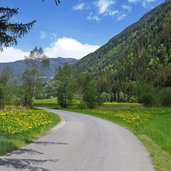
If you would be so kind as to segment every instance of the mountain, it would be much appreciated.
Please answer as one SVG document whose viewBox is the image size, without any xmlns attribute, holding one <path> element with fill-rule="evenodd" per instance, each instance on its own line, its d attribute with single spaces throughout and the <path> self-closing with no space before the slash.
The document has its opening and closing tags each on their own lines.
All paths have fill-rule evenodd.
<svg viewBox="0 0 171 171">
<path fill-rule="evenodd" d="M 49 69 L 42 73 L 42 76 L 46 78 L 46 79 L 50 79 L 54 76 L 57 69 L 61 66 L 62 66 L 67 63 L 67 64 L 71 64 L 72 65 L 76 63 L 77 61 L 76 59 L 72 58 L 65 58 L 59 57 L 57 58 L 49 58 L 50 60 L 50 64 Z M 23 60 L 21 60 L 19 61 L 7 63 L 0 63 L 0 73 L 3 69 L 8 68 L 12 71 L 12 72 L 14 76 L 14 77 L 19 76 L 21 76 L 24 71 L 25 71 L 26 67 L 25 61 Z"/>
<path fill-rule="evenodd" d="M 113 73 L 117 78 L 125 81 L 130 80 L 134 81 L 139 80 L 143 81 L 152 82 L 158 85 L 163 84 L 163 86 L 171 85 L 171 0 L 166 0 L 164 3 L 153 9 L 142 17 L 139 21 L 133 24 L 116 36 L 112 38 L 109 42 L 93 53 L 86 56 L 79 61 L 78 61 L 76 65 L 79 70 L 93 73 L 97 77 L 103 75 Z"/>
</svg>

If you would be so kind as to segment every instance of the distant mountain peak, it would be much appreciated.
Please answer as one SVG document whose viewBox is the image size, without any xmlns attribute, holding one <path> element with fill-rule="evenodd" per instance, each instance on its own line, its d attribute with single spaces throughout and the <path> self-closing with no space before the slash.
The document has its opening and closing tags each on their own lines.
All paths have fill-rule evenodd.
<svg viewBox="0 0 171 171">
<path fill-rule="evenodd" d="M 45 78 L 51 79 L 55 74 L 57 69 L 61 66 L 62 66 L 67 63 L 67 64 L 71 64 L 72 65 L 76 63 L 77 61 L 77 59 L 71 58 L 66 58 L 59 57 L 55 58 L 49 58 L 50 62 L 50 66 L 47 72 L 47 69 L 46 72 L 42 73 L 42 76 L 47 77 Z M 5 68 L 10 68 L 13 72 L 14 77 L 21 76 L 23 72 L 24 72 L 26 68 L 25 61 L 23 60 L 19 60 L 19 61 L 4 63 L 0 63 L 0 72 Z"/>
</svg>

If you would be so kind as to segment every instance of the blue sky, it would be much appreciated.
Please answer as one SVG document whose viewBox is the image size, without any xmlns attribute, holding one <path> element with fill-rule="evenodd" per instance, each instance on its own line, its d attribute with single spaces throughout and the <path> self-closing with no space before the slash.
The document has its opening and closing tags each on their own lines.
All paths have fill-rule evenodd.
<svg viewBox="0 0 171 171">
<path fill-rule="evenodd" d="M 35 19 L 37 22 L 29 33 L 23 38 L 18 40 L 18 45 L 4 50 L 4 52 L 0 54 L 0 62 L 4 62 L 13 61 L 21 59 L 24 59 L 24 56 L 29 54 L 29 51 L 33 49 L 35 46 L 42 47 L 47 55 L 50 57 L 71 57 L 80 58 L 95 50 L 107 42 L 111 38 L 120 32 L 128 26 L 133 23 L 137 21 L 147 12 L 156 6 L 165 1 L 163 0 L 94 0 L 63 0 L 59 6 L 55 6 L 54 0 L 46 0 L 43 2 L 40 0 L 3 0 L 0 2 L 0 6 L 7 6 L 13 8 L 19 8 L 19 14 L 12 18 L 12 22 L 29 22 Z"/>
</svg>

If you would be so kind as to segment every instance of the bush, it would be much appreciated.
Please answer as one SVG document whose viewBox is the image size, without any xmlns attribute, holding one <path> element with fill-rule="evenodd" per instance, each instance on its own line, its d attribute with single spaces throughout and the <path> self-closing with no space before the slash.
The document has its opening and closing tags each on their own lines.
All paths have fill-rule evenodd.
<svg viewBox="0 0 171 171">
<path fill-rule="evenodd" d="M 160 93 L 160 102 L 162 106 L 170 106 L 171 104 L 171 89 L 167 88 L 163 89 L 162 89 Z"/>
<path fill-rule="evenodd" d="M 137 91 L 138 102 L 142 103 L 146 106 L 170 106 L 171 104 L 171 89 L 167 88 L 160 88 L 160 89 L 155 87 L 151 85 L 149 85 L 145 84 L 147 85 L 142 85 L 138 86 Z"/>
<path fill-rule="evenodd" d="M 83 101 L 81 102 L 80 103 L 78 106 L 79 109 L 87 109 L 87 104 Z"/>
<path fill-rule="evenodd" d="M 137 89 L 137 92 L 138 102 L 142 103 L 146 106 L 157 106 L 158 104 L 158 102 L 157 89 L 155 88 L 151 85 L 145 84 L 147 85 L 139 85 Z"/>
<path fill-rule="evenodd" d="M 100 99 L 102 102 L 106 102 L 110 101 L 111 96 L 110 93 L 105 92 L 101 93 L 100 98 Z"/>
<path fill-rule="evenodd" d="M 130 103 L 136 103 L 137 102 L 137 98 L 135 96 L 131 96 L 129 100 Z"/>
</svg>

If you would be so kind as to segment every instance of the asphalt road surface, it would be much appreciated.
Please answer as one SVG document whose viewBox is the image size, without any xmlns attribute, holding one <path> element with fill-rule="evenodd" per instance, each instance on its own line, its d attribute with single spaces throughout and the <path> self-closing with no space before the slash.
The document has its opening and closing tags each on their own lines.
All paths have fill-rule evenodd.
<svg viewBox="0 0 171 171">
<path fill-rule="evenodd" d="M 67 112 L 58 110 L 48 109 L 52 112 L 60 115 L 64 120 L 48 134 L 35 142 L 5 156 L 0 157 L 0 171 L 12 171 L 16 170 L 39 171 L 154 171 L 149 154 L 139 140 L 130 132 L 124 128 L 104 120 L 89 116 L 81 114 L 71 112 Z"/>
</svg>

